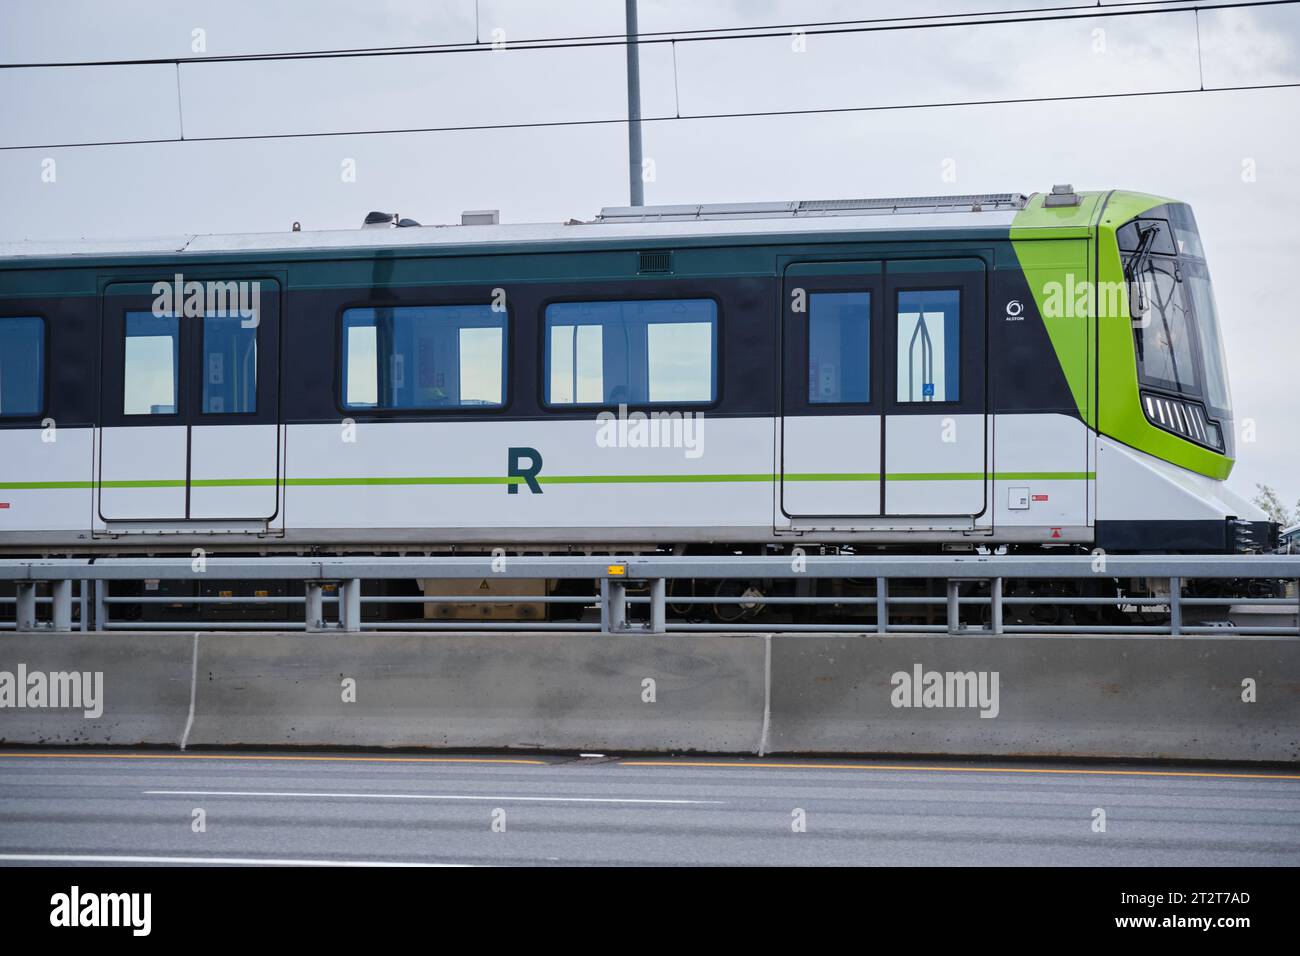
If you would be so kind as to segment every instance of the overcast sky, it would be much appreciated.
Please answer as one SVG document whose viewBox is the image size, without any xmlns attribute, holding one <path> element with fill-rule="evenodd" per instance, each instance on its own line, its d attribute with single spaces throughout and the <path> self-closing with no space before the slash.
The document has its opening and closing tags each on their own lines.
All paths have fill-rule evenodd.
<svg viewBox="0 0 1300 956">
<path fill-rule="evenodd" d="M 1286 283 L 1300 272 L 1300 88 L 1037 103 L 647 122 L 644 155 L 655 164 L 647 204 L 1043 190 L 1063 181 L 1087 189 L 1130 188 L 1187 200 L 1197 212 L 1222 314 L 1238 427 L 1252 419 L 1230 484 L 1250 496 L 1257 481 L 1274 485 L 1289 504 L 1300 497 L 1300 320 Z M 0 146 L 189 137 L 617 119 L 625 116 L 624 51 L 615 45 L 556 50 L 510 50 L 522 39 L 622 33 L 624 0 L 221 0 L 188 3 L 159 0 L 1 0 L 0 63 L 192 56 L 197 29 L 209 55 L 505 40 L 505 51 L 316 61 L 0 70 Z M 456 222 L 464 209 L 500 208 L 503 221 L 529 222 L 591 217 L 601 206 L 627 204 L 626 128 L 605 125 L 0 151 L 0 240 L 269 231 L 357 227 L 372 208 L 397 212 L 425 223 Z M 1300 82 L 1300 5 L 1186 13 L 891 32 L 807 36 L 803 53 L 789 36 L 643 46 L 644 114 L 654 117 L 1275 84 Z M 1077 0 L 640 0 L 641 33 L 1084 4 Z"/>
</svg>

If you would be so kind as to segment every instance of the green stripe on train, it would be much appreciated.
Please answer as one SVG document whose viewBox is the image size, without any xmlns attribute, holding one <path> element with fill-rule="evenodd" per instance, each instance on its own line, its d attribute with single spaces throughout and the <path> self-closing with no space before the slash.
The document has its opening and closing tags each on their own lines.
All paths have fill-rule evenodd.
<svg viewBox="0 0 1300 956">
<path fill-rule="evenodd" d="M 784 475 L 756 473 L 750 474 L 568 475 L 537 476 L 541 484 L 737 483 L 786 481 L 809 482 L 871 482 L 880 480 L 880 473 L 788 473 Z M 338 486 L 498 485 L 523 483 L 523 478 L 506 476 L 401 476 L 395 477 L 305 477 L 284 479 L 284 485 L 305 487 Z M 996 481 L 1094 480 L 1095 472 L 998 472 L 991 475 Z M 0 482 L 0 490 L 62 490 L 93 489 L 98 485 L 92 481 L 43 481 Z M 887 481 L 948 481 L 985 480 L 983 472 L 936 472 L 932 473 L 896 473 L 884 475 Z M 98 483 L 100 488 L 121 489 L 185 488 L 184 479 L 162 479 L 158 480 L 117 480 Z M 222 488 L 275 486 L 277 479 L 267 478 L 232 479 L 195 479 L 190 482 L 191 487 Z"/>
</svg>

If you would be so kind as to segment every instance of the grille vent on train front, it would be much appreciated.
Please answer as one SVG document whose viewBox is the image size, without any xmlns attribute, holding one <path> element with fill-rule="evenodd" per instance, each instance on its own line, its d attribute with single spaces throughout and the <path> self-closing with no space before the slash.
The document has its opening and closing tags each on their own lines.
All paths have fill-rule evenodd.
<svg viewBox="0 0 1300 956">
<path fill-rule="evenodd" d="M 667 274 L 672 272 L 672 252 L 646 252 L 639 252 L 638 274 Z"/>
<path fill-rule="evenodd" d="M 1181 400 L 1143 391 L 1141 397 L 1148 420 L 1155 426 L 1222 453 L 1226 449 L 1221 425 L 1209 418 L 1204 408 L 1198 402 Z"/>
</svg>

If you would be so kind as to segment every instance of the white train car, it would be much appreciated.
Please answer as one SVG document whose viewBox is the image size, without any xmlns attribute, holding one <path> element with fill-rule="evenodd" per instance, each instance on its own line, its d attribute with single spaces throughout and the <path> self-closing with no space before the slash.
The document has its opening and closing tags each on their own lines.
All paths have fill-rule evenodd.
<svg viewBox="0 0 1300 956">
<path fill-rule="evenodd" d="M 789 547 L 797 544 L 908 549 L 1035 548 L 1228 552 L 1266 547 L 1275 529 L 1223 485 L 1234 461 L 1232 416 L 1218 321 L 1196 225 L 1186 205 L 1137 193 L 1038 194 L 607 210 L 595 222 L 545 225 L 380 226 L 353 231 L 0 246 L 0 549 L 10 553 L 357 551 Z M 1155 291 L 1145 305 L 1128 294 L 1136 278 Z"/>
</svg>

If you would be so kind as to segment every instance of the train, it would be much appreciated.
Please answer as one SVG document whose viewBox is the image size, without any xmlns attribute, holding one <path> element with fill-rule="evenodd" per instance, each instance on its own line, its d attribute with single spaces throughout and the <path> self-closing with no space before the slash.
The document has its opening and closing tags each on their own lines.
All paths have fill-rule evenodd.
<svg viewBox="0 0 1300 956">
<path fill-rule="evenodd" d="M 1275 549 L 1278 527 L 1225 485 L 1237 455 L 1226 356 L 1202 239 L 1189 204 L 1141 192 L 1052 187 L 1049 192 L 607 208 L 590 221 L 503 225 L 494 211 L 467 213 L 460 224 L 430 226 L 376 212 L 358 229 L 136 240 L 0 243 L 0 553 L 30 555 L 223 552 L 350 553 L 636 551 L 836 550 L 1229 553 Z"/>
</svg>

